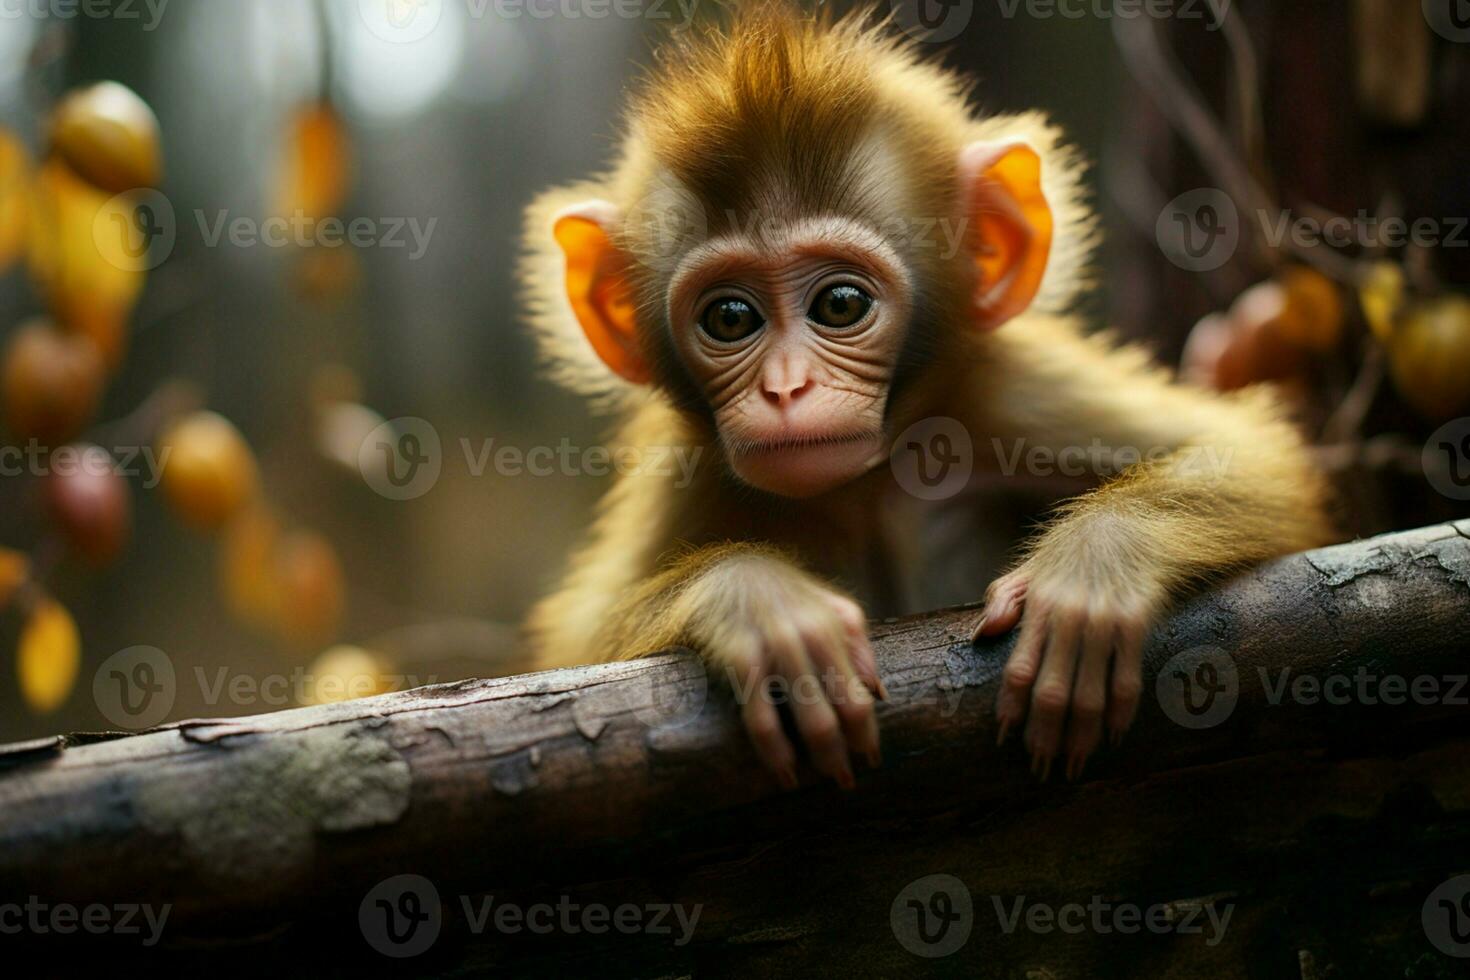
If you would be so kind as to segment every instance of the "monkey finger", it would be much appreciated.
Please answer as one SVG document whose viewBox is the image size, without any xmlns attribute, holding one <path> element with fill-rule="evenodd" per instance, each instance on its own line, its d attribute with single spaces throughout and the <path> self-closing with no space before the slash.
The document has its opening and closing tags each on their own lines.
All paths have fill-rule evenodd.
<svg viewBox="0 0 1470 980">
<path fill-rule="evenodd" d="M 808 655 L 817 671 L 822 675 L 827 698 L 837 715 L 848 745 L 852 751 L 865 757 L 871 767 L 876 768 L 881 765 L 878 725 L 873 708 L 873 696 L 858 674 L 853 663 L 846 633 L 834 633 L 816 636 L 808 640 Z"/>
<path fill-rule="evenodd" d="M 994 582 L 987 594 L 986 602 L 972 636 L 972 640 L 985 636 L 1001 635 L 1013 629 L 1020 620 L 1024 609 L 1028 583 L 1026 578 L 1013 573 Z"/>
<path fill-rule="evenodd" d="M 832 778 L 844 789 L 854 789 L 855 783 L 840 722 L 834 709 L 823 694 L 820 680 L 799 642 L 793 644 L 779 642 L 770 649 L 778 669 L 789 685 L 789 701 L 796 724 L 814 767 L 820 772 Z"/>
<path fill-rule="evenodd" d="M 1147 634 L 1147 625 L 1140 616 L 1123 619 L 1118 631 L 1116 656 L 1113 663 L 1106 720 L 1112 744 L 1117 745 L 1134 721 L 1139 706 L 1142 690 L 1142 653 Z"/>
<path fill-rule="evenodd" d="M 741 690 L 749 693 L 741 708 L 742 722 L 762 763 L 773 773 L 784 789 L 791 790 L 797 787 L 795 750 L 784 730 L 775 704 L 768 689 L 769 676 L 760 662 L 752 662 L 745 670 Z"/>
<path fill-rule="evenodd" d="M 1073 690 L 1067 733 L 1067 780 L 1074 781 L 1080 777 L 1086 762 L 1101 741 L 1104 709 L 1107 701 L 1107 685 L 1116 632 L 1112 618 L 1102 615 L 1091 615 L 1083 630 L 1082 653 Z"/>
<path fill-rule="evenodd" d="M 1051 766 L 1060 745 L 1063 726 L 1071 700 L 1083 620 L 1082 615 L 1072 610 L 1055 610 L 1049 618 L 1048 635 L 1037 679 L 1031 691 L 1031 701 L 1025 735 L 1025 742 L 1032 756 L 1032 768 L 1044 782 L 1049 775 Z"/>
<path fill-rule="evenodd" d="M 888 688 L 883 687 L 883 679 L 878 673 L 878 654 L 873 653 L 873 641 L 867 635 L 867 623 L 860 623 L 857 627 L 847 626 L 848 656 L 853 663 L 853 669 L 863 684 L 880 701 L 888 701 Z"/>
<path fill-rule="evenodd" d="M 1010 730 L 1021 723 L 1025 716 L 1032 686 L 1038 673 L 1045 634 L 1045 611 L 1037 607 L 1031 611 L 1022 624 L 1020 635 L 1003 670 L 1001 687 L 997 697 L 996 713 L 999 724 L 998 745 L 1003 744 Z"/>
</svg>

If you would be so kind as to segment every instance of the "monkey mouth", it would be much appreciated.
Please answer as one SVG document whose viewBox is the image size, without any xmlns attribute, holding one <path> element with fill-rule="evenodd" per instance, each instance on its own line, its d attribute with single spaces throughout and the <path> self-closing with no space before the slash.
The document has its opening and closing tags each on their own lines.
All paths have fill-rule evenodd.
<svg viewBox="0 0 1470 980">
<path fill-rule="evenodd" d="M 844 447 L 856 444 L 878 442 L 881 434 L 872 430 L 857 430 L 852 432 L 821 433 L 761 440 L 743 439 L 734 442 L 729 446 L 732 456 L 754 456 Z"/>
<path fill-rule="evenodd" d="M 839 432 L 784 435 L 766 439 L 744 439 L 729 447 L 731 464 L 736 474 L 745 482 L 757 488 L 781 496 L 800 499 L 812 497 L 834 489 L 867 472 L 881 456 L 882 436 L 875 429 Z"/>
</svg>

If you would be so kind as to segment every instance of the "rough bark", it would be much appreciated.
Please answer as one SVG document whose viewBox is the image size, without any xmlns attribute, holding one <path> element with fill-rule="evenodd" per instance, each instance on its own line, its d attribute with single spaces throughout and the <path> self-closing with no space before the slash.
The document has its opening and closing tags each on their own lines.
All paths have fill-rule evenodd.
<svg viewBox="0 0 1470 980">
<path fill-rule="evenodd" d="M 994 689 L 1012 639 L 970 645 L 971 608 L 877 624 L 875 645 L 891 701 L 879 706 L 885 763 L 846 794 L 806 772 L 802 790 L 785 794 L 760 772 L 725 691 L 710 684 L 688 654 L 434 687 L 257 717 L 184 721 L 130 736 L 69 736 L 0 749 L 0 902 L 143 903 L 172 906 L 164 944 L 182 957 L 225 940 L 324 968 L 370 952 L 358 928 L 359 903 L 376 882 L 406 872 L 430 878 L 443 902 L 444 938 L 416 964 L 421 968 L 586 966 L 621 975 L 764 972 L 800 976 L 819 968 L 861 973 L 1083 976 L 1298 975 L 1296 945 L 1317 941 L 1327 956 L 1363 936 L 1357 912 L 1320 919 L 1313 911 L 1353 890 L 1379 895 L 1390 880 L 1418 915 L 1418 889 L 1470 868 L 1470 748 L 1464 685 L 1470 605 L 1470 520 L 1291 556 L 1182 602 L 1155 631 L 1146 654 L 1145 704 L 1127 741 L 1096 759 L 1079 785 L 1035 784 L 1020 745 L 995 746 Z M 1245 905 L 1225 943 L 1170 937 L 1000 931 L 990 896 L 1046 896 L 1056 904 L 1100 894 L 1180 908 L 1222 893 Z M 665 934 L 533 936 L 475 932 L 459 897 L 489 894 L 502 901 L 675 902 L 703 906 L 692 943 L 676 946 Z M 919 959 L 896 941 L 889 905 L 909 881 L 940 871 L 962 879 L 974 895 L 975 933 L 961 950 L 940 960 Z M 1180 677 L 1209 681 L 1207 659 L 1236 692 L 1218 694 L 1208 727 L 1179 709 Z M 1323 895 L 1322 878 L 1348 879 Z M 1406 937 L 1396 908 L 1392 936 Z"/>
</svg>

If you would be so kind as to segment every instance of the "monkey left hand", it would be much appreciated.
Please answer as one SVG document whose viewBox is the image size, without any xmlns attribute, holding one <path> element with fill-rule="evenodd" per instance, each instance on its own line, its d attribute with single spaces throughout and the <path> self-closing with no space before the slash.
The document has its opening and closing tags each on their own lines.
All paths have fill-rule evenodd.
<svg viewBox="0 0 1470 980">
<path fill-rule="evenodd" d="M 991 584 L 975 636 L 1004 634 L 1021 622 L 1021 632 L 1005 668 L 996 706 L 1002 744 L 1013 727 L 1026 720 L 1024 740 L 1031 757 L 1032 771 L 1045 781 L 1066 733 L 1067 779 L 1075 780 L 1100 742 L 1104 723 L 1115 746 L 1131 725 L 1138 707 L 1142 688 L 1141 651 L 1150 625 L 1162 604 L 1163 588 L 1151 582 L 1145 571 L 1110 572 L 1101 583 L 1081 569 L 1087 564 L 1073 561 L 1067 568 L 1040 555 Z"/>
</svg>

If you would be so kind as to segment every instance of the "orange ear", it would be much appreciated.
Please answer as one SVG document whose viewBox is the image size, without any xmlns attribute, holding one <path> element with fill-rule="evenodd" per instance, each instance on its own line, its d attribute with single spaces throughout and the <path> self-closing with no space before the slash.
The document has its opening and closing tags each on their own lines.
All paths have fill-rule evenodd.
<svg viewBox="0 0 1470 980">
<path fill-rule="evenodd" d="M 603 201 L 592 201 L 560 211 L 553 221 L 553 234 L 566 259 L 564 281 L 569 302 L 591 345 L 611 370 L 628 381 L 641 384 L 650 380 L 651 374 L 638 339 L 628 274 L 628 259 L 612 242 L 606 229 L 615 225 L 619 216 L 615 206 Z"/>
<path fill-rule="evenodd" d="M 1041 159 L 1034 149 L 1022 141 L 969 143 L 960 154 L 961 188 L 970 217 L 975 222 L 976 261 L 979 277 L 975 301 L 978 325 L 985 330 L 994 329 L 1027 309 L 1035 299 L 1047 266 L 1053 235 L 1054 217 L 1041 188 Z"/>
</svg>

